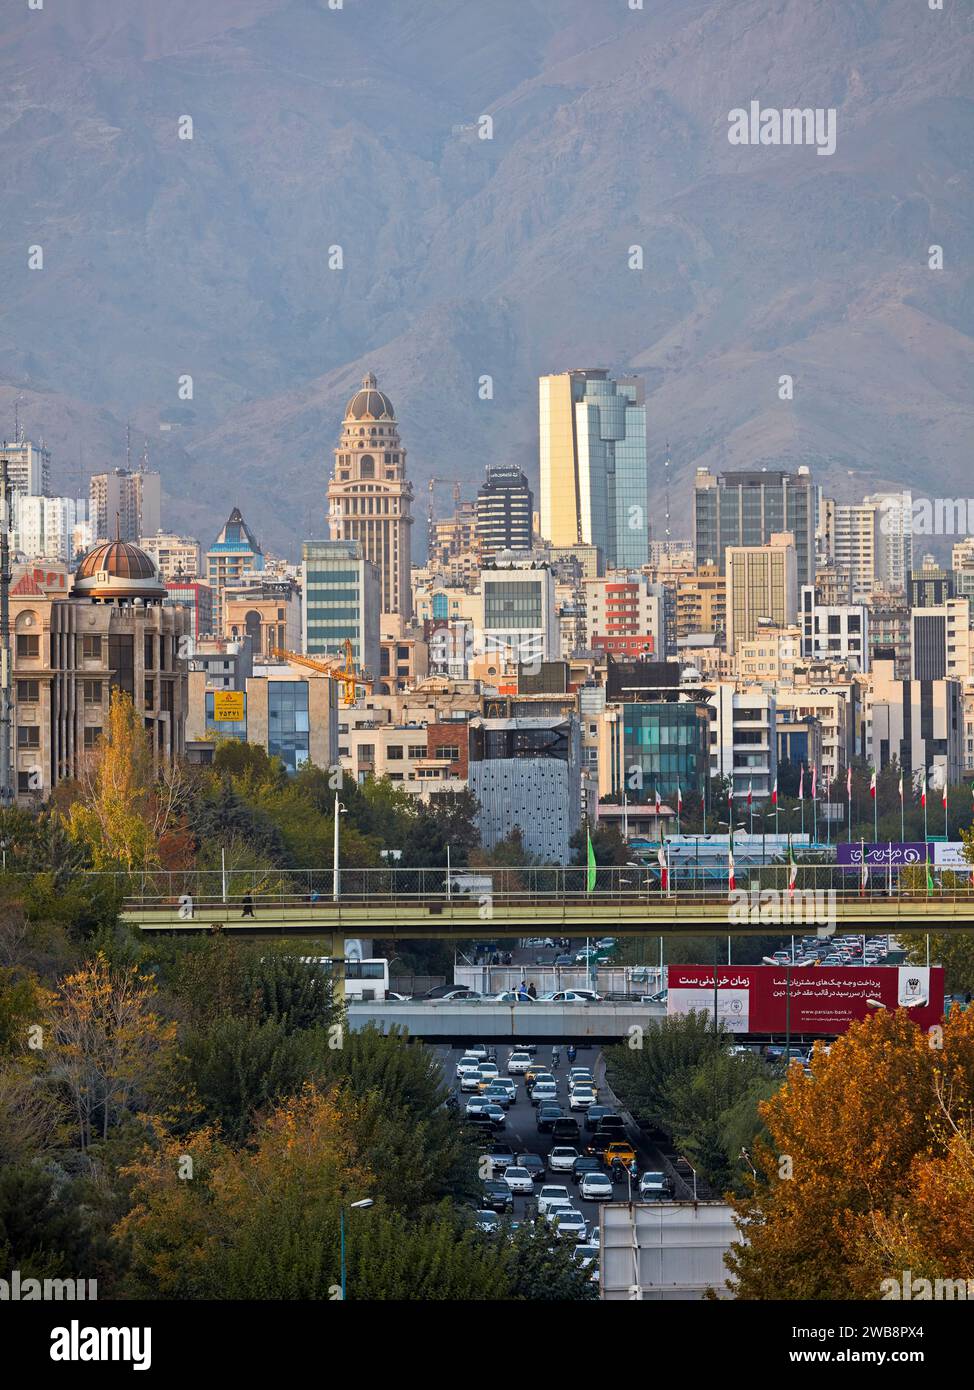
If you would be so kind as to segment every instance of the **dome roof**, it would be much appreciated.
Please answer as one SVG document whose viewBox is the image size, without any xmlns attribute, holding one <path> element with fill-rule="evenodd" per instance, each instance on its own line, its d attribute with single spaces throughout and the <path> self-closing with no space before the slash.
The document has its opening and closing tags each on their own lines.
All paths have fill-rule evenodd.
<svg viewBox="0 0 974 1390">
<path fill-rule="evenodd" d="M 370 371 L 363 380 L 362 388 L 350 399 L 346 407 L 345 418 L 363 419 L 368 418 L 377 420 L 382 419 L 395 420 L 395 413 L 391 402 L 385 393 L 377 389 L 376 378 Z"/>
<path fill-rule="evenodd" d="M 160 598 L 166 595 L 166 587 L 149 555 L 134 544 L 119 540 L 100 542 L 84 556 L 75 573 L 73 591 L 76 595 L 100 598 Z"/>
<path fill-rule="evenodd" d="M 99 543 L 83 557 L 76 572 L 76 580 L 89 578 L 101 572 L 105 572 L 114 577 L 132 579 L 155 578 L 156 568 L 151 558 L 138 547 L 130 543 L 117 540 Z"/>
</svg>

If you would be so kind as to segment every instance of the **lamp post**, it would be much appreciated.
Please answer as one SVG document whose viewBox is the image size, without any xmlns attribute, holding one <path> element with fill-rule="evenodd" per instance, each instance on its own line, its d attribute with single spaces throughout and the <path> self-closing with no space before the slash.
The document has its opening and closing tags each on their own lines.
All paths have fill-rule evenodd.
<svg viewBox="0 0 974 1390">
<path fill-rule="evenodd" d="M 336 794 L 334 813 L 333 869 L 333 900 L 338 903 L 340 895 L 339 841 L 339 815 L 347 812 L 347 808 L 342 804 Z"/>
<path fill-rule="evenodd" d="M 340 1207 L 340 1270 L 341 1298 L 344 1303 L 346 1296 L 346 1262 L 345 1239 L 345 1205 L 343 1202 Z M 349 1204 L 349 1210 L 367 1209 L 374 1205 L 374 1199 L 366 1198 Z"/>
</svg>

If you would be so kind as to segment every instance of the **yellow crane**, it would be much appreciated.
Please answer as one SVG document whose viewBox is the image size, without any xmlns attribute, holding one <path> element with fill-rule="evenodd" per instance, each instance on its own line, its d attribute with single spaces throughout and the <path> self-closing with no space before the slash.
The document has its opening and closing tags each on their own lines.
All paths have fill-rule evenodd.
<svg viewBox="0 0 974 1390">
<path fill-rule="evenodd" d="M 355 704 L 357 683 L 365 686 L 366 693 L 372 693 L 372 682 L 363 671 L 358 671 L 354 665 L 353 646 L 351 640 L 347 637 L 344 641 L 344 665 L 339 665 L 338 656 L 318 658 L 276 647 L 272 648 L 272 654 L 275 658 L 289 662 L 330 675 L 341 684 L 343 704 L 347 707 Z"/>
</svg>

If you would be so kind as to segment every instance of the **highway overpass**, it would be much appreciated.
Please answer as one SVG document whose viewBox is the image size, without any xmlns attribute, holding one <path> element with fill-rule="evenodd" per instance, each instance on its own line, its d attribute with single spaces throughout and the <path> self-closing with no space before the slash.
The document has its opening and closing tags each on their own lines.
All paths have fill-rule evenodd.
<svg viewBox="0 0 974 1390">
<path fill-rule="evenodd" d="M 458 1040 L 560 1042 L 610 1043 L 631 1036 L 631 1028 L 645 1026 L 666 1016 L 665 1006 L 625 1002 L 503 1004 L 496 1001 L 469 1001 L 423 1000 L 403 1002 L 350 1001 L 347 1006 L 350 1029 L 360 1031 L 371 1024 L 387 1034 L 395 1025 L 408 1030 L 411 1036 L 434 1042 Z"/>
</svg>

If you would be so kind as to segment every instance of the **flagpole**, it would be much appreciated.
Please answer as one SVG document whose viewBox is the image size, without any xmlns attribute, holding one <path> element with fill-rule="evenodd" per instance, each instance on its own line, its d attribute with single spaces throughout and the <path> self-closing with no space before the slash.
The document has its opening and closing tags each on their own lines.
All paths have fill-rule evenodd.
<svg viewBox="0 0 974 1390">
<path fill-rule="evenodd" d="M 901 769 L 899 780 L 899 794 L 901 810 L 901 843 L 905 841 L 905 824 L 903 774 Z"/>
<path fill-rule="evenodd" d="M 926 769 L 924 766 L 923 773 L 922 798 L 924 817 L 924 842 L 926 846 L 928 838 L 928 824 L 927 801 L 927 780 Z"/>
<path fill-rule="evenodd" d="M 874 841 L 878 842 L 878 778 L 877 776 L 873 789 L 874 819 Z M 874 768 L 874 778 L 876 775 Z"/>
</svg>

